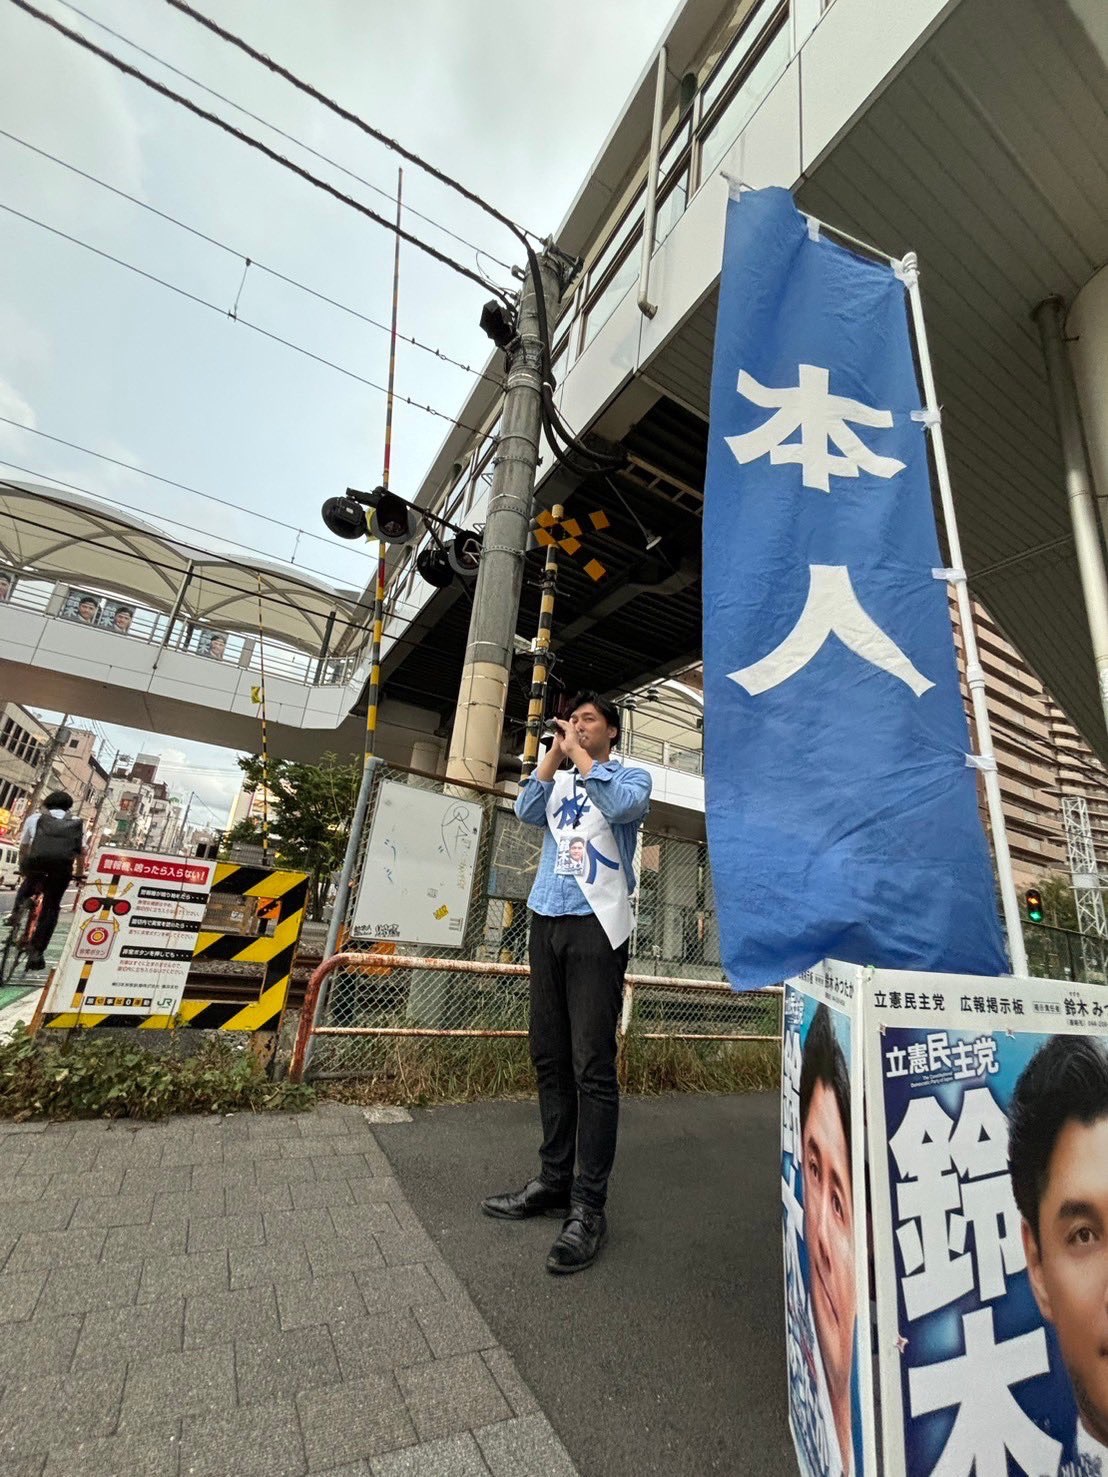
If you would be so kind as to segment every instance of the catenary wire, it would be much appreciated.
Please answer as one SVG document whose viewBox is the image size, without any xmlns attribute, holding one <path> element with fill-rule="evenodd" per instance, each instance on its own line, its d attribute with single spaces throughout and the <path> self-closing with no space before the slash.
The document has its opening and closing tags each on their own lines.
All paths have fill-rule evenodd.
<svg viewBox="0 0 1108 1477">
<path fill-rule="evenodd" d="M 174 539 L 174 544 L 188 554 L 196 554 L 206 565 L 215 560 L 221 560 L 227 564 L 233 564 L 240 569 L 247 567 L 253 572 L 253 566 L 243 566 L 233 560 L 196 544 L 188 544 L 182 539 Z M 76 483 L 66 482 L 59 477 L 50 477 L 50 473 L 42 473 L 31 468 L 19 467 L 8 461 L 0 461 L 4 467 L 15 467 L 15 471 L 23 471 L 32 477 L 43 477 L 49 482 L 57 482 L 73 492 L 82 492 L 91 498 L 99 496 Z M 172 575 L 180 575 L 180 569 L 162 560 L 153 560 L 130 549 L 119 549 L 122 558 L 132 558 L 147 566 Z M 43 523 L 24 514 L 4 511 L 0 515 L 0 520 L 9 523 L 21 523 L 32 529 L 40 529 L 47 533 L 57 533 L 49 523 Z M 338 613 L 335 617 L 335 625 L 365 634 L 368 620 L 356 620 Z M 242 595 L 241 588 L 205 570 L 203 579 L 220 589 L 226 589 L 236 595 Z M 301 610 L 299 604 L 277 591 L 271 591 L 262 598 L 290 610 Z M 12 492 L 27 493 L 27 488 L 7 477 L 0 477 L 0 488 Z M 420 647 L 424 642 L 400 635 L 389 635 L 389 640 L 398 645 L 409 645 L 409 647 Z M 49 486 L 37 493 L 43 502 L 52 502 Z M 287 582 L 300 585 L 310 585 L 309 580 L 298 580 L 291 571 Z M 250 549 L 250 552 L 260 558 L 266 558 L 270 556 L 262 553 L 257 549 Z M 405 601 L 406 606 L 415 610 L 422 609 L 410 601 Z M 41 579 L 45 577 L 32 574 L 27 579 Z M 130 529 L 131 534 L 143 530 Z M 72 506 L 63 502 L 64 507 Z"/>
<path fill-rule="evenodd" d="M 100 460 L 108 464 L 193 495 L 254 519 L 268 523 L 304 538 L 309 538 L 333 548 L 333 540 L 248 507 L 200 490 L 192 486 L 161 475 L 67 439 L 28 425 L 0 414 L 0 423 Z M 361 558 L 372 559 L 376 557 L 367 551 L 353 548 L 350 552 Z M 132 506 L 101 494 L 95 494 L 104 501 L 127 507 Z M 189 524 L 181 523 L 177 525 L 195 532 L 204 532 Z M 326 575 L 324 571 L 315 569 L 310 572 Z M 299 565 L 295 566 L 307 570 L 311 566 Z"/>
<path fill-rule="evenodd" d="M 0 136 L 26 149 L 114 195 L 242 261 L 247 265 L 375 328 L 391 334 L 391 327 L 352 307 L 335 299 L 239 250 L 153 205 L 0 127 Z M 457 368 L 503 388 L 503 380 L 489 375 L 410 335 L 398 333 L 399 339 Z M 238 317 L 233 309 L 229 316 Z"/>
<path fill-rule="evenodd" d="M 384 218 L 239 129 L 143 73 L 24 0 L 10 0 L 16 6 L 161 95 L 176 102 L 383 226 L 492 292 L 511 307 L 515 302 L 510 294 Z M 535 292 L 542 350 L 542 376 L 545 386 L 551 382 L 551 345 L 548 319 L 538 261 L 525 230 L 467 189 L 372 127 L 235 36 L 178 0 L 167 1 L 323 103 L 344 118 L 430 172 L 492 214 L 517 235 L 525 249 Z M 544 392 L 541 399 L 543 425 L 556 458 L 577 475 L 587 475 L 586 469 L 619 467 L 625 458 L 593 452 L 573 437 L 549 395 Z M 575 463 L 570 454 L 583 458 L 583 463 Z M 568 442 L 568 446 L 559 445 L 559 437 Z"/>
<path fill-rule="evenodd" d="M 255 122 L 259 124 L 382 197 L 393 200 L 391 192 L 365 178 L 299 138 L 203 82 L 161 56 L 147 49 L 68 0 L 56 0 L 63 6 L 103 32 Z M 508 272 L 513 270 L 512 265 L 431 217 L 406 204 L 404 213 L 421 220 Z"/>
<path fill-rule="evenodd" d="M 92 244 L 0 201 L 0 210 L 100 257 L 225 318 L 229 315 L 223 307 Z M 387 394 L 386 387 L 299 344 L 267 329 L 240 315 L 233 319 L 235 323 L 364 385 L 382 394 Z M 475 435 L 484 435 L 479 429 L 429 405 L 417 401 L 408 396 L 399 396 L 403 403 Z M 22 4 L 22 0 L 12 0 L 12 3 Z"/>
<path fill-rule="evenodd" d="M 503 288 L 424 241 L 303 167 L 185 96 L 174 91 L 25 0 L 10 0 L 16 7 L 45 24 L 83 49 L 104 60 L 121 73 L 138 81 L 153 91 L 220 129 L 327 194 L 350 207 L 407 242 L 509 304 L 512 297 Z"/>
<path fill-rule="evenodd" d="M 396 153 L 479 207 L 519 237 L 524 236 L 540 242 L 541 237 L 523 227 L 457 180 L 408 149 L 253 46 L 244 39 L 195 9 L 184 0 L 166 0 L 171 6 L 243 53 L 379 143 Z"/>
<path fill-rule="evenodd" d="M 542 238 L 522 227 L 458 181 L 430 164 L 253 46 L 243 38 L 197 10 L 184 0 L 165 0 L 169 5 L 214 34 L 375 140 L 401 155 L 484 210 L 514 233 L 526 250 L 535 293 L 543 356 L 542 379 L 551 388 L 551 340 L 539 264 L 531 243 Z M 580 476 L 592 468 L 613 469 L 624 464 L 625 456 L 595 452 L 578 441 L 561 416 L 550 394 L 542 394 L 542 423 L 556 458 Z M 13 0 L 24 6 L 27 0 Z M 559 445 L 559 436 L 567 445 Z"/>
</svg>

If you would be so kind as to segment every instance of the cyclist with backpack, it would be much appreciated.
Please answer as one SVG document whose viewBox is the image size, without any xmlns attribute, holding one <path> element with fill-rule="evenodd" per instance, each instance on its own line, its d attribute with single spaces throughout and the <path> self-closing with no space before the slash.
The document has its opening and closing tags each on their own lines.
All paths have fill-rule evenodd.
<svg viewBox="0 0 1108 1477">
<path fill-rule="evenodd" d="M 58 790 L 47 795 L 40 810 L 29 816 L 23 827 L 20 840 L 20 869 L 24 879 L 14 901 L 17 908 L 37 891 L 42 893 L 43 903 L 33 935 L 29 942 L 27 969 L 36 970 L 45 968 L 44 954 L 54 932 L 64 894 L 76 872 L 83 873 L 85 868 L 83 822 L 69 815 L 74 800 L 67 792 Z"/>
</svg>

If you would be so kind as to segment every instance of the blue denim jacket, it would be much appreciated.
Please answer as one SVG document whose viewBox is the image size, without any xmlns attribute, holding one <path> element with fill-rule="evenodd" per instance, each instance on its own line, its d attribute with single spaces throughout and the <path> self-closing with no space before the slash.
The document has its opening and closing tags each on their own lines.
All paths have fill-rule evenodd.
<svg viewBox="0 0 1108 1477">
<path fill-rule="evenodd" d="M 594 764 L 587 779 L 580 781 L 589 798 L 609 823 L 619 851 L 630 893 L 635 887 L 634 858 L 639 830 L 649 808 L 652 781 L 649 773 L 643 769 L 623 767 L 616 759 Z M 575 877 L 555 875 L 557 847 L 546 821 L 546 809 L 554 781 L 540 781 L 532 775 L 516 799 L 515 812 L 524 823 L 544 827 L 545 833 L 539 869 L 528 900 L 528 907 L 534 912 L 547 916 L 588 915 L 591 909 Z"/>
</svg>

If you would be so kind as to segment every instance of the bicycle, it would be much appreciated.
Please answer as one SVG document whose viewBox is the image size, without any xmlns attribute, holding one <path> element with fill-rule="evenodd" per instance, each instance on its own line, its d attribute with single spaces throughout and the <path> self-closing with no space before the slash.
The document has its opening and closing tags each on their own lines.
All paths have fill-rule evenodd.
<svg viewBox="0 0 1108 1477">
<path fill-rule="evenodd" d="M 30 941 L 38 924 L 45 900 L 41 885 L 36 882 L 28 897 L 16 903 L 10 916 L 10 924 L 0 957 L 0 987 L 9 984 L 16 973 L 25 967 L 25 961 L 30 952 Z"/>
</svg>

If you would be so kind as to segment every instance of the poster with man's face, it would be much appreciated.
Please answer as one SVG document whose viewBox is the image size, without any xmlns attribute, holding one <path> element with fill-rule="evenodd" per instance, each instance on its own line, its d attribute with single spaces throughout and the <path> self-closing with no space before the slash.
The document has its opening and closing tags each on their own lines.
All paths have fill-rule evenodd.
<svg viewBox="0 0 1108 1477">
<path fill-rule="evenodd" d="M 199 654 L 207 656 L 216 660 L 223 660 L 226 652 L 227 637 L 225 633 L 217 631 L 204 631 L 199 634 L 197 649 Z"/>
<path fill-rule="evenodd" d="M 860 970 L 828 962 L 787 983 L 784 1002 L 781 1159 L 789 1418 L 802 1477 L 863 1477 L 874 1470 L 875 1450 L 870 1382 L 868 1262 L 864 1182 L 862 1081 L 857 1011 Z"/>
<path fill-rule="evenodd" d="M 100 625 L 119 634 L 125 635 L 130 634 L 135 612 L 134 606 L 124 601 L 106 601 L 100 616 Z"/>
<path fill-rule="evenodd" d="M 1059 982 L 878 972 L 867 987 L 865 1034 L 880 1369 L 886 1471 L 931 1477 L 1108 1477 L 1108 994 L 1100 988 Z"/>
<path fill-rule="evenodd" d="M 100 599 L 91 593 L 77 589 L 70 589 L 61 612 L 63 618 L 72 620 L 91 626 L 97 625 L 100 611 Z"/>
</svg>

